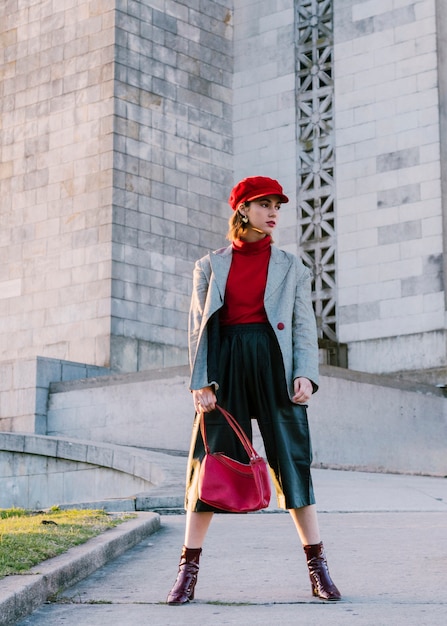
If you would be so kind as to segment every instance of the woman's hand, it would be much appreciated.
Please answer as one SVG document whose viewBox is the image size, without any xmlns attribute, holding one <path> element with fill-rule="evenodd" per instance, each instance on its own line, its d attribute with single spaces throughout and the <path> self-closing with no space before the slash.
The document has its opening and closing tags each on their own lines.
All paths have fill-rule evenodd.
<svg viewBox="0 0 447 626">
<path fill-rule="evenodd" d="M 292 399 L 294 403 L 301 404 L 305 403 L 309 400 L 311 396 L 313 391 L 313 387 L 311 381 L 303 376 L 298 378 L 294 379 L 294 395 Z"/>
<path fill-rule="evenodd" d="M 197 413 L 203 412 L 207 413 L 215 409 L 217 400 L 213 387 L 209 386 L 201 389 L 192 391 L 193 395 L 193 400 L 195 409 Z"/>
</svg>

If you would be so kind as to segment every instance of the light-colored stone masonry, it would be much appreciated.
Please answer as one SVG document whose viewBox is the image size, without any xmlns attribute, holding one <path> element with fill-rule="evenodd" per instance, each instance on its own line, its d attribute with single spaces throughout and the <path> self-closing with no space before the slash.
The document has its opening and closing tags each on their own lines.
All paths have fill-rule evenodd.
<svg viewBox="0 0 447 626">
<path fill-rule="evenodd" d="M 297 185 L 295 76 L 296 48 L 295 13 L 298 0 L 47 0 L 6 0 L 0 4 L 0 220 L 0 360 L 4 365 L 0 391 L 2 428 L 9 428 L 13 415 L 20 417 L 14 429 L 45 431 L 44 401 L 31 398 L 28 378 L 17 381 L 13 368 L 39 368 L 38 358 L 105 366 L 126 372 L 186 364 L 186 322 L 194 259 L 223 244 L 229 209 L 225 199 L 235 178 L 257 173 L 278 177 L 292 201 L 284 207 L 276 242 L 293 252 L 299 252 L 296 204 Z M 445 113 L 446 3 L 442 0 L 334 0 L 337 273 L 338 339 L 348 344 L 350 368 L 376 372 L 446 367 L 444 264 L 444 213 L 446 168 Z"/>
<path fill-rule="evenodd" d="M 187 363 L 186 334 L 193 262 L 209 250 L 223 246 L 229 209 L 225 201 L 232 184 L 232 2 L 155 0 L 138 2 L 117 2 L 115 50 L 115 111 L 111 331 L 111 367 L 123 371 L 134 371 Z"/>
<path fill-rule="evenodd" d="M 234 39 L 234 100 L 233 117 L 234 147 L 234 169 L 238 177 L 261 174 L 279 179 L 290 200 L 290 204 L 282 206 L 278 232 L 274 239 L 283 248 L 298 254 L 298 241 L 296 207 L 297 172 L 296 167 L 296 134 L 295 71 L 295 5 L 294 0 L 275 0 L 269 1 L 239 0 L 235 4 Z"/>
<path fill-rule="evenodd" d="M 120 0 L 64 0 L 3 2 L 0 8 L 2 126 L 0 183 L 2 228 L 0 235 L 0 360 L 29 359 L 39 355 L 131 371 L 186 362 L 186 325 L 193 261 L 210 249 L 223 245 L 228 209 L 224 198 L 233 182 L 231 121 L 232 11 L 228 2 Z"/>
<path fill-rule="evenodd" d="M 50 383 L 56 381 L 67 381 L 95 377 L 111 373 L 108 369 L 95 366 L 44 357 L 29 358 L 0 362 L 0 431 L 37 433 L 43 435 L 47 433 L 47 415 L 48 395 Z"/>
<path fill-rule="evenodd" d="M 309 401 L 309 420 L 312 436 L 314 466 L 445 476 L 447 471 L 447 459 L 445 451 L 447 401 L 442 390 L 436 388 L 391 377 L 368 374 L 322 365 L 319 391 Z M 190 430 L 194 417 L 193 407 L 188 388 L 188 367 L 178 367 L 164 370 L 115 375 L 90 380 L 52 384 L 50 391 L 48 417 L 48 434 L 57 437 L 91 440 L 129 446 L 188 451 Z M 262 439 L 254 420 L 254 446 L 262 453 Z"/>
<path fill-rule="evenodd" d="M 127 447 L 110 445 L 78 439 L 66 439 L 0 432 L 0 508 L 19 507 L 37 510 L 59 504 L 94 502 L 98 508 L 102 508 L 98 501 L 115 498 L 124 494 L 128 501 L 123 503 L 125 508 L 135 507 L 135 498 L 128 497 L 146 491 L 163 482 L 166 489 L 180 472 L 165 472 L 161 466 L 159 454 Z M 177 463 L 183 470 L 186 459 Z"/>
<path fill-rule="evenodd" d="M 110 359 L 111 236 L 112 228 L 114 49 L 114 12 L 109 2 L 78 0 L 16 2 L 8 0 L 0 5 L 1 72 L 1 162 L 0 189 L 2 226 L 0 232 L 0 359 L 28 359 L 38 355 L 106 365 Z"/>
<path fill-rule="evenodd" d="M 435 0 L 366 1 L 350 0 L 334 0 L 335 59 L 336 151 L 339 339 L 349 344 L 349 364 L 351 368 L 379 372 L 436 367 L 446 365 L 443 265 L 444 239 L 442 222 L 443 204 L 440 156 L 445 138 L 440 133 L 440 107 L 445 106 L 439 78 L 445 68 L 437 63 L 443 49 L 447 25 L 437 14 Z"/>
</svg>

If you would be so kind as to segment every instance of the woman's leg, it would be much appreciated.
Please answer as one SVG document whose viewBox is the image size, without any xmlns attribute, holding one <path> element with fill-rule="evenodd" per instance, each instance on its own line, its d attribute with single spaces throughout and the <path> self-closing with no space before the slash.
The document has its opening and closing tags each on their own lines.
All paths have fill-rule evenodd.
<svg viewBox="0 0 447 626">
<path fill-rule="evenodd" d="M 185 541 L 182 549 L 177 578 L 167 598 L 167 603 L 171 605 L 180 605 L 185 604 L 194 599 L 194 592 L 197 581 L 199 566 L 199 561 L 202 550 L 202 546 L 209 526 L 213 516 L 213 512 L 204 512 L 200 513 L 188 511 L 186 515 Z"/>
<path fill-rule="evenodd" d="M 186 516 L 185 538 L 184 545 L 188 548 L 201 548 L 213 516 L 214 512 L 202 512 L 200 513 L 187 511 Z"/>
<path fill-rule="evenodd" d="M 323 543 L 321 542 L 317 515 L 316 505 L 310 505 L 299 508 L 291 509 L 290 513 L 305 551 L 313 595 L 325 600 L 341 600 L 341 594 L 333 582 L 330 576 L 324 551 Z"/>
<path fill-rule="evenodd" d="M 316 544 L 320 542 L 320 534 L 318 522 L 316 506 L 314 505 L 310 505 L 299 508 L 289 509 L 290 513 L 303 546 L 308 545 Z"/>
</svg>

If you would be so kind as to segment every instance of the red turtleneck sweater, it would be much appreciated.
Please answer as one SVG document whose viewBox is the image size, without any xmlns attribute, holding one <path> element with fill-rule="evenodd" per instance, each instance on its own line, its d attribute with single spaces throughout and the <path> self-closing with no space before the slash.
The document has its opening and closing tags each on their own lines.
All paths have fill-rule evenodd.
<svg viewBox="0 0 447 626">
<path fill-rule="evenodd" d="M 233 241 L 232 261 L 227 281 L 224 304 L 220 312 L 220 325 L 226 325 L 257 323 L 264 323 L 268 322 L 264 306 L 264 295 L 267 279 L 267 273 L 271 250 L 271 237 L 267 236 L 261 240 L 250 243 L 239 240 Z"/>
</svg>

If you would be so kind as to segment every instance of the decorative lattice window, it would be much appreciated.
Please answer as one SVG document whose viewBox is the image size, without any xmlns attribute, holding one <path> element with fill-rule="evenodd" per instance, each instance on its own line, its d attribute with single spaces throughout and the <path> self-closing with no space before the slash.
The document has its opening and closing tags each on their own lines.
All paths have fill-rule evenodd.
<svg viewBox="0 0 447 626">
<path fill-rule="evenodd" d="M 320 340 L 337 341 L 336 316 L 336 255 L 334 188 L 333 73 L 333 0 L 296 0 L 297 50 L 296 54 L 297 92 L 298 160 L 298 223 L 303 262 L 312 269 L 314 277 L 313 300 Z"/>
</svg>

